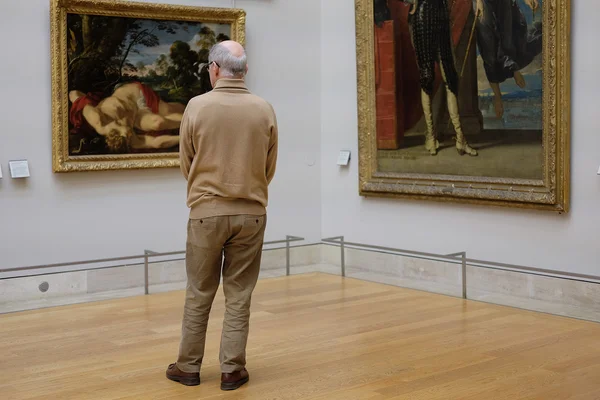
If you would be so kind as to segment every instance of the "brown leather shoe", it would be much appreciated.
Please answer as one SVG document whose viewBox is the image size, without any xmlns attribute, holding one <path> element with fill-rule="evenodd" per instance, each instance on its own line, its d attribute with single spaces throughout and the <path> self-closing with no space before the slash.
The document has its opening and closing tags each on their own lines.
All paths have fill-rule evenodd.
<svg viewBox="0 0 600 400">
<path fill-rule="evenodd" d="M 245 369 L 241 371 L 237 371 L 233 373 L 222 373 L 221 378 L 221 390 L 233 390 L 237 389 L 249 381 L 249 372 Z"/>
<path fill-rule="evenodd" d="M 187 373 L 179 370 L 175 363 L 169 365 L 166 373 L 166 377 L 171 380 L 182 384 L 188 386 L 195 386 L 200 384 L 200 377 L 199 373 Z"/>
</svg>

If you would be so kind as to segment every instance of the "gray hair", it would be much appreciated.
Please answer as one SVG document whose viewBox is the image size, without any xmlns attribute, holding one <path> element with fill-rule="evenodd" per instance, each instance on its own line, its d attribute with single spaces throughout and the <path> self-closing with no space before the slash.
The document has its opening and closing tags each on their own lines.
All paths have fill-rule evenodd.
<svg viewBox="0 0 600 400">
<path fill-rule="evenodd" d="M 246 73 L 247 58 L 245 52 L 239 57 L 234 56 L 227 48 L 219 43 L 218 43 L 212 47 L 209 54 L 209 63 L 216 62 L 219 66 L 221 73 L 221 75 L 239 78 L 244 77 Z"/>
</svg>

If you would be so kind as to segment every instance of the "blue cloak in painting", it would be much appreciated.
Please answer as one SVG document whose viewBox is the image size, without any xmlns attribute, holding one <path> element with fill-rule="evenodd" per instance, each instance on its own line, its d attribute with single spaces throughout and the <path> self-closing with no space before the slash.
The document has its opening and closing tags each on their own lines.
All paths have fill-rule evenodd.
<svg viewBox="0 0 600 400">
<path fill-rule="evenodd" d="M 483 0 L 483 16 L 477 20 L 477 40 L 480 52 L 484 63 L 484 67 L 487 78 L 490 83 L 502 83 L 507 79 L 513 77 L 515 72 L 522 69 L 531 63 L 535 57 L 542 52 L 542 23 L 534 23 L 532 28 L 528 29 L 527 22 L 516 0 Z"/>
</svg>

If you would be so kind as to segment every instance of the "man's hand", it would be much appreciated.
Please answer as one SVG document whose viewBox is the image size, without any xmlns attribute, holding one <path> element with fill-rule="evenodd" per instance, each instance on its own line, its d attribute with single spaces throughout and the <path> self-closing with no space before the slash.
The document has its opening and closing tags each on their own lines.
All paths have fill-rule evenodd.
<svg viewBox="0 0 600 400">
<path fill-rule="evenodd" d="M 409 14 L 413 15 L 416 11 L 418 2 L 420 0 L 399 0 L 405 3 L 409 4 Z"/>
<path fill-rule="evenodd" d="M 419 0 L 396 0 L 408 5 L 409 9 L 409 14 L 413 15 L 416 11 L 416 10 L 418 3 Z"/>
<path fill-rule="evenodd" d="M 535 13 L 539 7 L 539 1 L 537 0 L 525 0 L 525 2 Z"/>
<path fill-rule="evenodd" d="M 480 18 L 484 15 L 483 14 L 484 9 L 483 0 L 477 0 L 476 7 L 476 17 Z"/>
</svg>

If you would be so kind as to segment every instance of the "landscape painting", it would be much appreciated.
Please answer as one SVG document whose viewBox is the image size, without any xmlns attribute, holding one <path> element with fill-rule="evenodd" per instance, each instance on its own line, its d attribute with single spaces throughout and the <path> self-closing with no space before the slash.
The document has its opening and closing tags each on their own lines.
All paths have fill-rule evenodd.
<svg viewBox="0 0 600 400">
<path fill-rule="evenodd" d="M 141 4 L 137 3 L 95 2 L 72 0 L 55 5 L 59 13 L 55 33 L 55 48 L 61 49 L 53 63 L 53 73 L 55 80 L 56 109 L 60 111 L 61 119 L 56 119 L 54 127 L 55 145 L 55 170 L 88 170 L 177 166 L 178 160 L 180 122 L 189 99 L 212 90 L 208 70 L 208 56 L 210 48 L 220 41 L 243 38 L 244 12 L 240 10 Z M 58 89 L 63 85 L 67 87 L 64 93 Z M 79 10 L 88 6 L 90 10 Z"/>
<path fill-rule="evenodd" d="M 546 0 L 356 0 L 360 181 L 360 193 L 365 196 L 387 196 L 483 203 L 566 211 L 568 205 L 569 93 L 569 58 L 570 10 L 567 0 L 558 0 L 561 6 L 547 7 Z M 560 24 L 548 24 L 549 20 L 561 20 Z"/>
</svg>

